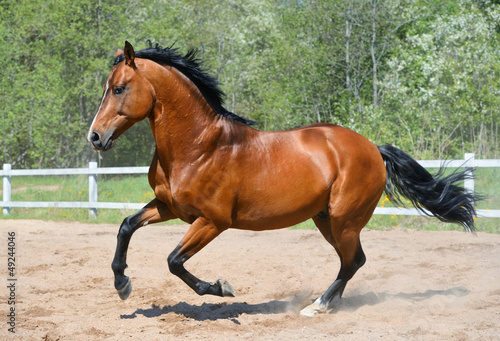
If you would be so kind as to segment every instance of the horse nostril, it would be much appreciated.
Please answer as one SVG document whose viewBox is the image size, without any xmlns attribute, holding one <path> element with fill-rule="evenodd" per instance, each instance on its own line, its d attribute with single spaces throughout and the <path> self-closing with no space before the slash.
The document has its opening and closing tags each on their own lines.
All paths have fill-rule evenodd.
<svg viewBox="0 0 500 341">
<path fill-rule="evenodd" d="M 88 140 L 91 144 L 93 148 L 97 150 L 104 151 L 108 150 L 112 148 L 113 142 L 113 135 L 112 133 L 109 137 L 106 133 L 102 138 L 101 136 L 98 132 L 94 131 L 88 136 Z"/>
<path fill-rule="evenodd" d="M 90 141 L 94 143 L 99 141 L 100 139 L 100 137 L 98 133 L 97 132 L 93 132 L 90 137 Z"/>
</svg>

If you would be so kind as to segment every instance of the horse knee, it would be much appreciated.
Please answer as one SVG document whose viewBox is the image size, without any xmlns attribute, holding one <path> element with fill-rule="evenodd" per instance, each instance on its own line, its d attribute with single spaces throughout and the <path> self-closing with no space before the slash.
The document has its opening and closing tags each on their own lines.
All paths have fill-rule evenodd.
<svg viewBox="0 0 500 341">
<path fill-rule="evenodd" d="M 120 238 L 120 237 L 124 237 L 126 236 L 131 235 L 131 230 L 132 230 L 127 219 L 128 218 L 125 218 L 120 226 L 117 237 Z"/>
</svg>

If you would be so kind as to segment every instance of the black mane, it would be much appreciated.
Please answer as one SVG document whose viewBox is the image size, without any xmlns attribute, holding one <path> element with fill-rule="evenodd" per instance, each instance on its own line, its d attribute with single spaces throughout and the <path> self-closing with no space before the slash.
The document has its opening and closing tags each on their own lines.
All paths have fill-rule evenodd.
<svg viewBox="0 0 500 341">
<path fill-rule="evenodd" d="M 134 57 L 148 59 L 160 64 L 170 66 L 175 68 L 186 76 L 195 84 L 209 104 L 217 114 L 235 121 L 250 125 L 256 124 L 254 122 L 239 116 L 229 111 L 223 107 L 225 94 L 219 87 L 220 83 L 212 76 L 207 73 L 205 69 L 202 69 L 202 61 L 196 57 L 196 50 L 189 50 L 185 56 L 179 53 L 177 48 L 168 47 L 164 49 L 156 43 L 153 47 L 150 42 L 150 47 L 136 52 Z M 117 65 L 125 59 L 123 54 L 116 57 L 113 65 Z"/>
</svg>

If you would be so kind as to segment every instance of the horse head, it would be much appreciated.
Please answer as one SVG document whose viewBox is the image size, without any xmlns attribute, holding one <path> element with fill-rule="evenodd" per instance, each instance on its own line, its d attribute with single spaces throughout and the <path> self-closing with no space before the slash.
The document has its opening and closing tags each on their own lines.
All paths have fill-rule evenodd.
<svg viewBox="0 0 500 341">
<path fill-rule="evenodd" d="M 113 142 L 117 138 L 134 124 L 144 119 L 152 112 L 154 105 L 154 90 L 150 83 L 142 76 L 137 67 L 134 50 L 132 46 L 129 42 L 125 42 L 125 46 L 124 50 L 118 50 L 113 68 L 110 73 L 107 80 L 99 108 L 88 132 L 87 138 L 94 149 L 104 151 L 108 150 L 113 146 Z"/>
</svg>

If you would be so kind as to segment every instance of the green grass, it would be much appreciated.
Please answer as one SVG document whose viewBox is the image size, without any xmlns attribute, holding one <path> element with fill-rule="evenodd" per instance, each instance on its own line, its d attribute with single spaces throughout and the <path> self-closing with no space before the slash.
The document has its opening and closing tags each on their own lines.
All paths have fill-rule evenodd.
<svg viewBox="0 0 500 341">
<path fill-rule="evenodd" d="M 12 201 L 88 201 L 88 176 L 27 176 L 25 177 L 12 177 Z M 98 200 L 102 202 L 116 202 L 147 203 L 153 199 L 154 195 L 148 183 L 146 175 L 100 175 L 98 179 Z M 26 208 L 11 208 L 11 216 L 0 215 L 0 219 L 33 219 L 69 221 L 78 221 L 90 223 L 110 223 L 119 224 L 127 216 L 133 214 L 134 210 L 99 209 L 98 219 L 91 219 L 87 209 Z M 368 224 L 366 228 L 379 230 L 398 229 L 441 230 L 462 230 L 458 224 L 445 224 L 434 218 L 409 216 L 392 216 L 374 215 Z M 475 190 L 487 198 L 477 203 L 477 207 L 481 209 L 500 209 L 500 168 L 480 168 L 476 171 Z M 478 231 L 493 233 L 500 233 L 500 218 L 477 218 L 476 223 Z M 291 228 L 308 229 L 314 229 L 315 226 L 311 219 Z M 390 206 L 391 204 L 382 197 L 379 205 Z M 183 223 L 177 220 L 167 223 Z"/>
<path fill-rule="evenodd" d="M 373 215 L 369 222 L 365 228 L 375 230 L 386 230 L 409 229 L 435 231 L 463 231 L 463 228 L 457 224 L 449 224 L 441 222 L 435 218 L 430 217 L 410 216 Z M 499 234 L 500 232 L 500 218 L 478 218 L 476 221 L 476 227 L 478 232 L 494 233 Z M 315 229 L 316 227 L 313 221 L 311 219 L 290 228 L 294 229 Z"/>
<path fill-rule="evenodd" d="M 438 231 L 447 230 L 463 230 L 461 226 L 457 224 L 450 224 L 441 222 L 435 218 L 415 216 L 402 216 L 374 215 L 367 225 L 367 228 L 376 229 L 394 229 L 394 228 Z M 480 168 L 475 171 L 475 192 L 485 198 L 475 204 L 478 209 L 500 209 L 500 169 L 496 168 Z M 492 233 L 500 233 L 500 218 L 482 218 L 480 217 L 476 219 L 476 225 L 477 231 Z M 383 197 L 378 205 L 387 207 L 394 206 Z M 437 172 L 437 169 L 429 169 L 433 173 Z M 448 173 L 452 171 L 451 168 Z"/>
<path fill-rule="evenodd" d="M 88 201 L 88 176 L 34 176 L 12 177 L 12 201 Z M 99 209 L 97 219 L 89 217 L 89 209 L 63 208 L 12 208 L 9 216 L 0 215 L 0 219 L 35 219 L 63 221 L 78 221 L 92 223 L 121 223 L 124 218 L 136 212 L 136 210 Z M 142 203 L 146 204 L 154 198 L 154 194 L 149 185 L 146 175 L 100 175 L 98 179 L 98 201 L 105 202 L 119 202 Z M 170 221 L 169 223 L 179 223 L 179 221 Z"/>
</svg>

